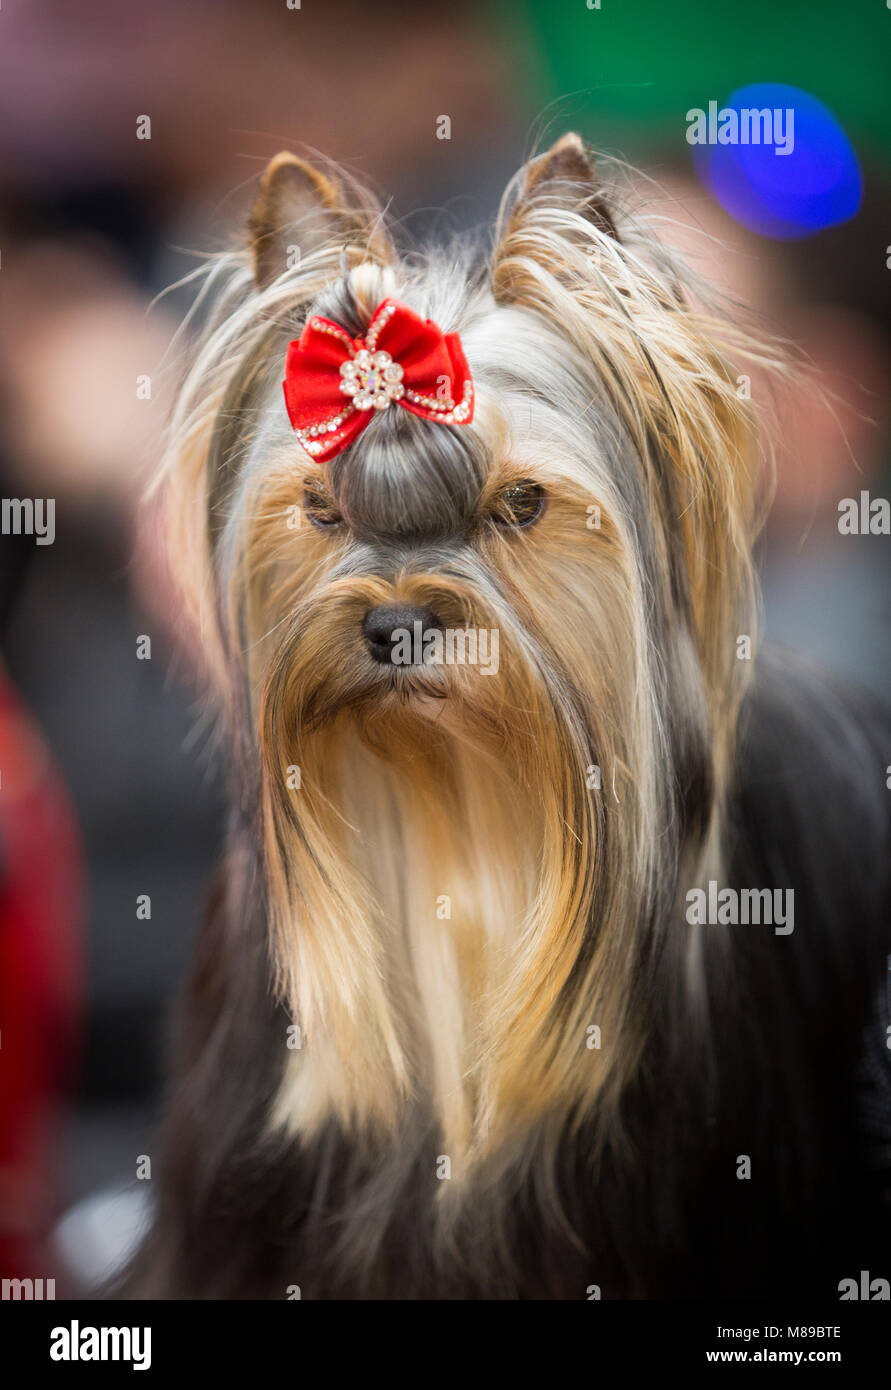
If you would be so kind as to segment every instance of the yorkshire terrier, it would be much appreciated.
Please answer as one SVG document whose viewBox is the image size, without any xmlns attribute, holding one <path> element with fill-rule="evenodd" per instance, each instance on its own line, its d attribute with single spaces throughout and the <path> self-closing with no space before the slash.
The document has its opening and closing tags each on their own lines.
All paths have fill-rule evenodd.
<svg viewBox="0 0 891 1390">
<path fill-rule="evenodd" d="M 232 759 L 228 844 L 178 1019 L 155 1223 L 126 1283 L 136 1298 L 623 1298 L 838 1295 L 840 1280 L 883 1270 L 882 1113 L 865 1073 L 887 1079 L 880 987 L 888 947 L 890 721 L 881 709 L 781 653 L 749 655 L 757 621 L 752 549 L 764 508 L 763 434 L 736 376 L 742 362 L 770 368 L 777 354 L 743 336 L 639 219 L 621 215 L 580 138 L 570 134 L 525 165 L 506 191 L 492 244 L 400 255 L 374 202 L 345 178 L 281 153 L 263 175 L 245 246 L 210 262 L 164 470 L 172 557 L 201 643 Z"/>
</svg>

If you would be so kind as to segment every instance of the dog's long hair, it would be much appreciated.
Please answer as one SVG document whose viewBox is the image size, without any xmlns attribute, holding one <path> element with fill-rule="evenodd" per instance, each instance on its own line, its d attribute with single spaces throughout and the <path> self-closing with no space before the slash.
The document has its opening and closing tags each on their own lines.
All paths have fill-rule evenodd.
<svg viewBox="0 0 891 1390">
<path fill-rule="evenodd" d="M 579 139 L 568 136 L 524 168 L 506 192 L 490 255 L 467 246 L 401 259 L 369 197 L 290 156 L 278 156 L 264 176 L 247 246 L 210 263 L 196 313 L 204 319 L 178 399 L 163 478 L 173 560 L 233 754 L 230 847 L 185 1010 L 168 1138 L 168 1176 L 142 1292 L 274 1292 L 278 1278 L 320 1293 L 562 1293 L 591 1274 L 591 1240 L 612 1218 L 584 1216 L 594 1192 L 622 1187 L 619 1247 L 643 1218 L 629 1212 L 643 1179 L 639 1097 L 658 1076 L 674 1084 L 680 1116 L 691 1095 L 711 1095 L 724 1028 L 759 1036 L 738 995 L 725 1012 L 736 964 L 728 933 L 686 924 L 685 892 L 731 874 L 740 715 L 752 663 L 738 659 L 738 639 L 756 640 L 752 550 L 764 500 L 764 453 L 738 372 L 779 367 L 777 353 L 743 336 L 639 220 L 621 217 Z M 291 435 L 280 394 L 285 347 L 314 312 L 359 335 L 391 294 L 461 337 L 477 386 L 474 425 L 448 429 L 390 409 L 325 469 L 312 462 Z M 493 679 L 460 664 L 382 674 L 362 644 L 362 616 L 377 604 L 432 608 L 444 627 L 498 630 L 501 668 Z M 505 490 L 520 484 L 541 490 L 542 516 L 529 527 L 504 525 Z M 619 1291 L 642 1291 L 659 1263 L 600 1254 Z M 321 497 L 339 524 L 315 525 L 308 502 Z M 230 1214 L 226 1253 L 211 1231 Z"/>
</svg>

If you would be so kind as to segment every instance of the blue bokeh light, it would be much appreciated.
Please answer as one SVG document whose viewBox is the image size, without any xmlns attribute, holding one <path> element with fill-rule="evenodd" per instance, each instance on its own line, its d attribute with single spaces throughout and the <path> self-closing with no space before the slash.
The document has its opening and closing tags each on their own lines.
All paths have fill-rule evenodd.
<svg viewBox="0 0 891 1390">
<path fill-rule="evenodd" d="M 768 110 L 794 113 L 789 153 L 781 153 L 774 143 L 694 144 L 694 161 L 700 178 L 718 201 L 740 224 L 761 235 L 784 240 L 799 239 L 852 218 L 859 209 L 862 195 L 861 171 L 852 144 L 833 113 L 812 94 L 786 84 L 758 83 L 738 89 L 720 106 L 719 111 Z M 785 113 L 779 128 L 786 137 Z"/>
</svg>

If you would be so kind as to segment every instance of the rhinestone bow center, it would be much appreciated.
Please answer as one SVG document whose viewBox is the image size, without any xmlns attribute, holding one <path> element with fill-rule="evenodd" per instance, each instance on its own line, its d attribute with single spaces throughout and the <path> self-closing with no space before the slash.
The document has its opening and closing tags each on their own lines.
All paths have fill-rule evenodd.
<svg viewBox="0 0 891 1390">
<path fill-rule="evenodd" d="M 384 410 L 404 395 L 404 388 L 402 384 L 403 369 L 384 349 L 373 352 L 361 348 L 353 358 L 343 363 L 340 368 L 340 391 L 345 395 L 352 398 L 354 406 L 359 410 Z"/>
</svg>

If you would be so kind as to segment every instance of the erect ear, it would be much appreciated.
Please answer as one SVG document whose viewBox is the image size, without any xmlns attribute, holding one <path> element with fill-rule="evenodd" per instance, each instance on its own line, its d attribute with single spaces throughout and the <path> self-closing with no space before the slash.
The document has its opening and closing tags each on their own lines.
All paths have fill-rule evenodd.
<svg viewBox="0 0 891 1390">
<path fill-rule="evenodd" d="M 530 307 L 571 339 L 583 360 L 594 368 L 645 469 L 658 534 L 678 539 L 686 571 L 671 583 L 680 591 L 682 577 L 688 586 L 690 606 L 706 678 L 717 702 L 738 687 L 738 668 L 733 639 L 751 588 L 748 557 L 755 519 L 759 472 L 750 409 L 739 396 L 729 361 L 769 363 L 774 353 L 767 347 L 753 347 L 718 313 L 687 304 L 675 259 L 630 221 L 619 239 L 591 157 L 578 136 L 569 134 L 523 169 L 506 193 L 492 268 L 492 285 L 497 301 Z"/>
<path fill-rule="evenodd" d="M 272 159 L 262 176 L 259 193 L 249 216 L 255 280 L 261 290 L 291 265 L 296 251 L 303 258 L 325 244 L 356 245 L 365 259 L 390 260 L 389 244 L 381 228 L 380 211 L 366 192 L 352 189 L 348 199 L 341 184 L 290 152 L 281 152 Z"/>
<path fill-rule="evenodd" d="M 576 213 L 608 237 L 618 240 L 616 228 L 601 189 L 594 158 L 577 133 L 566 133 L 547 151 L 529 161 L 508 188 L 499 219 L 500 240 L 507 240 L 549 207 Z"/>
</svg>

